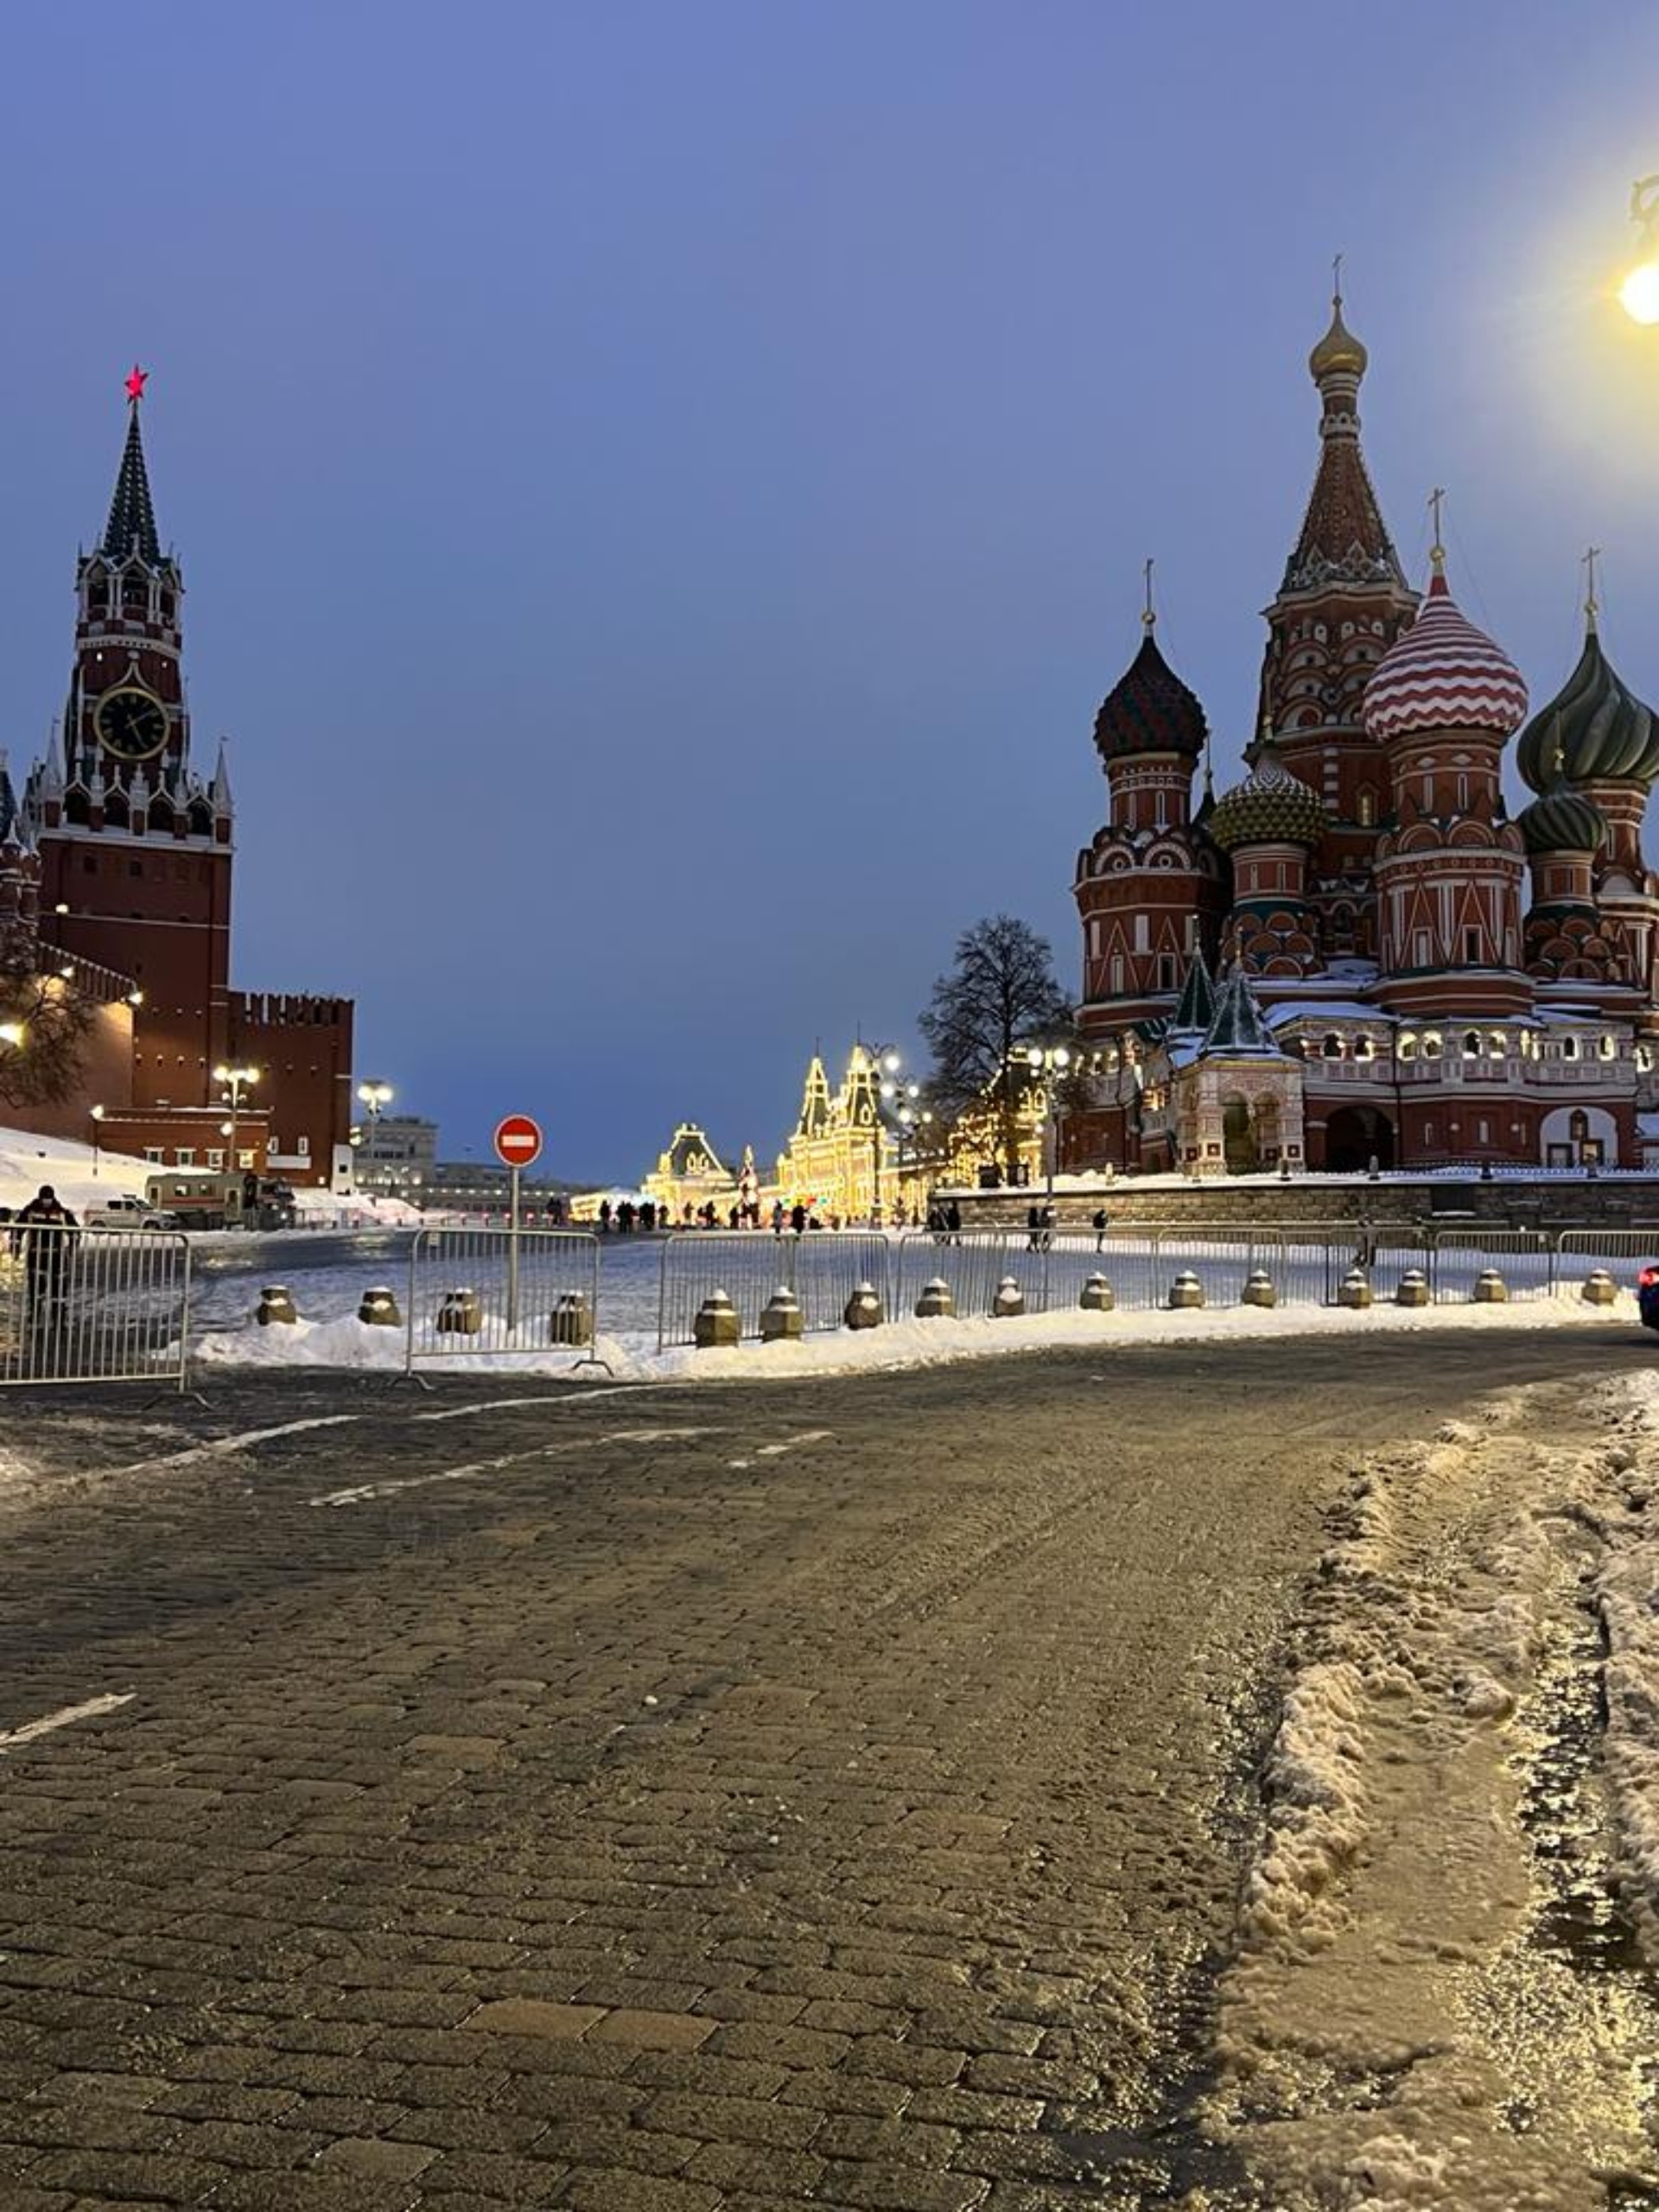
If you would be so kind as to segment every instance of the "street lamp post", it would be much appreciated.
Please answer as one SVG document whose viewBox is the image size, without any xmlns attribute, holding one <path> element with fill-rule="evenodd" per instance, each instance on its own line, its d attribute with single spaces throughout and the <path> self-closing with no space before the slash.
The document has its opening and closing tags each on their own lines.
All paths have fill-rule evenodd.
<svg viewBox="0 0 1659 2212">
<path fill-rule="evenodd" d="M 873 1155 L 873 1215 L 879 1219 L 881 1210 L 881 1146 L 885 1131 L 884 1108 L 899 1125 L 900 1185 L 902 1196 L 902 1162 L 903 1131 L 914 1116 L 922 1086 L 914 1082 L 903 1083 L 899 1080 L 904 1062 L 896 1048 L 886 1047 L 874 1056 L 883 1078 L 879 1084 L 872 1128 Z"/>
<path fill-rule="evenodd" d="M 368 1122 L 366 1137 L 359 1148 L 359 1160 L 365 1159 L 372 1166 L 378 1161 L 378 1124 L 385 1107 L 391 1103 L 395 1095 L 393 1087 L 383 1079 L 366 1079 L 358 1086 L 356 1096 L 365 1109 Z"/>
<path fill-rule="evenodd" d="M 1046 1199 L 1052 1202 L 1058 1154 L 1060 1111 L 1056 1102 L 1056 1077 L 1063 1077 L 1073 1058 L 1066 1046 L 1048 1047 L 1032 1046 L 1026 1052 L 1027 1065 L 1042 1082 L 1046 1164 Z"/>
<path fill-rule="evenodd" d="M 228 1141 L 228 1157 L 231 1172 L 236 1174 L 239 1166 L 237 1146 L 237 1126 L 244 1091 L 257 1082 L 259 1072 L 257 1067 L 221 1065 L 213 1068 L 213 1078 L 225 1090 L 230 1117 L 224 1130 Z"/>
<path fill-rule="evenodd" d="M 96 1179 L 99 1173 L 99 1150 L 100 1126 L 106 1110 L 102 1103 L 92 1104 L 89 1110 L 91 1127 L 92 1159 L 92 1175 Z"/>
</svg>

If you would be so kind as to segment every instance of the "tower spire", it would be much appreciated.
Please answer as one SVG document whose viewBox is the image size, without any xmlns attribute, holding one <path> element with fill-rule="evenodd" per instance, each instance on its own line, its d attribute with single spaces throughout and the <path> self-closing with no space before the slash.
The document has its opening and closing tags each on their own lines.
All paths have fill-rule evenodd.
<svg viewBox="0 0 1659 2212">
<path fill-rule="evenodd" d="M 121 561 L 135 551 L 153 568 L 161 565 L 162 554 L 149 484 L 140 428 L 140 406 L 148 374 L 136 366 L 125 381 L 130 407 L 127 434 L 101 549 L 106 556 Z"/>
<path fill-rule="evenodd" d="M 1593 634 L 1598 632 L 1599 601 L 1597 595 L 1597 564 L 1601 556 L 1601 549 L 1591 545 L 1581 558 L 1586 572 L 1586 595 L 1583 608 L 1587 632 Z"/>
<path fill-rule="evenodd" d="M 1154 595 L 1154 576 L 1155 563 L 1154 556 L 1147 556 L 1143 565 L 1144 601 L 1141 620 L 1143 628 L 1150 632 L 1155 626 L 1157 620 Z"/>
<path fill-rule="evenodd" d="M 1444 486 L 1433 488 L 1427 501 L 1432 518 L 1433 540 L 1430 550 L 1432 574 L 1430 591 L 1444 594 L 1447 588 L 1445 579 L 1446 554 L 1443 540 L 1443 508 L 1446 495 Z"/>
</svg>

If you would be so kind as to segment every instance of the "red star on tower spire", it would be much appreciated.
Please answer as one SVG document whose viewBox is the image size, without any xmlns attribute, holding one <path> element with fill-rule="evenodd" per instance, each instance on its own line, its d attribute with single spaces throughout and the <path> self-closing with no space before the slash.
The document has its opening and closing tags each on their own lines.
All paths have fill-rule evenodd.
<svg viewBox="0 0 1659 2212">
<path fill-rule="evenodd" d="M 136 404 L 143 397 L 149 374 L 135 364 L 125 382 L 125 389 L 130 402 Z"/>
</svg>

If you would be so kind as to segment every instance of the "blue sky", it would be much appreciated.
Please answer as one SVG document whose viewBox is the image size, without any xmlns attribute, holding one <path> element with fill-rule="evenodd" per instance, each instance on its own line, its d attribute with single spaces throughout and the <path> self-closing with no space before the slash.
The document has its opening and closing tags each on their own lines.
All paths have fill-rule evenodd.
<svg viewBox="0 0 1659 2212">
<path fill-rule="evenodd" d="M 1165 647 L 1209 709 L 1224 781 L 1249 730 L 1262 626 L 1313 475 L 1317 411 L 1304 357 L 1325 323 L 1331 254 L 1346 252 L 1350 320 L 1370 346 L 1366 446 L 1402 556 L 1421 572 L 1430 486 L 1448 486 L 1453 588 L 1546 696 L 1574 657 L 1581 550 L 1604 547 L 1607 642 L 1627 679 L 1659 697 L 1659 332 L 1639 337 L 1612 308 L 1631 177 L 1659 165 L 1659 12 L 1638 4 L 1277 5 L 736 0 L 594 5 L 292 0 L 283 10 L 82 2 L 10 16 L 3 165 L 10 203 L 3 707 L 14 767 L 39 749 L 68 670 L 74 549 L 99 526 L 123 434 L 121 378 L 135 357 L 153 371 L 145 425 L 161 524 L 186 564 L 188 663 L 198 747 L 229 733 L 239 811 L 237 982 L 355 993 L 361 1072 L 383 1075 L 463 1154 L 509 1109 L 543 1118 L 554 1172 L 621 1177 L 644 1167 L 682 1116 L 765 1156 L 784 1138 L 813 1043 L 913 1037 L 913 1019 L 961 927 L 1001 908 L 1042 926 L 1073 981 L 1072 861 L 1104 813 L 1091 715 L 1135 646 L 1141 560 L 1158 556 Z"/>
</svg>

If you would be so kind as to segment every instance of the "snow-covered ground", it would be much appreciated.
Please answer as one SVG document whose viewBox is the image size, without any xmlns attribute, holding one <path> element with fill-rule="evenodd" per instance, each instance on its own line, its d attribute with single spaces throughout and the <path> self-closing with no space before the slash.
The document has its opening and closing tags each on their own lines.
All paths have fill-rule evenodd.
<svg viewBox="0 0 1659 2212">
<path fill-rule="evenodd" d="M 154 1172 L 145 1162 L 100 1149 L 95 1156 L 90 1146 L 0 1128 L 0 1204 L 16 1210 L 33 1198 L 42 1184 L 51 1184 L 60 1200 L 77 1214 L 117 1194 L 143 1194 L 148 1176 Z"/>
<path fill-rule="evenodd" d="M 1458 1325 L 1475 1332 L 1635 1323 L 1635 1298 L 1624 1291 L 1611 1311 L 1586 1306 L 1575 1283 L 1555 1296 L 1494 1306 L 1443 1305 L 1413 1311 L 1381 1302 L 1364 1313 L 1304 1303 L 1272 1309 L 1221 1304 L 1196 1313 L 1121 1310 L 1103 1314 L 1067 1309 L 1009 1319 L 894 1319 L 874 1330 L 830 1330 L 772 1344 L 750 1340 L 732 1350 L 657 1349 L 659 1248 L 620 1242 L 604 1255 L 597 1355 L 614 1376 L 634 1380 L 774 1380 L 785 1376 L 918 1365 L 1058 1348 L 1198 1343 L 1218 1337 L 1265 1339 L 1344 1332 L 1360 1335 Z M 242 1272 L 204 1282 L 198 1292 L 195 1357 L 208 1364 L 346 1366 L 391 1370 L 404 1363 L 405 1339 L 402 1331 L 359 1323 L 354 1317 L 364 1289 L 384 1282 L 407 1306 L 408 1267 L 404 1255 L 381 1254 L 349 1267 L 307 1269 L 302 1240 L 279 1239 L 269 1244 L 270 1264 L 262 1278 Z M 440 1354 L 434 1368 L 563 1372 L 573 1364 L 569 1349 L 545 1344 L 545 1315 L 524 1330 L 523 1348 Z M 258 1326 L 252 1319 L 261 1280 L 286 1283 L 302 1318 L 297 1326 Z"/>
<path fill-rule="evenodd" d="M 1656 2201 L 1651 2073 L 1659 2012 L 1637 1943 L 1659 1953 L 1659 1375 L 1644 1367 L 1569 1408 L 1528 1389 L 1471 1402 L 1470 1418 L 1353 1471 L 1341 1536 L 1324 1563 L 1267 1773 L 1268 1824 L 1247 1889 L 1238 1948 L 1221 1985 L 1219 2080 L 1206 2117 L 1278 2212 L 1406 2212 L 1427 2205 L 1468 2212 L 1600 2212 L 1610 2203 Z M 1597 1740 L 1598 1694 L 1605 1688 L 1605 1733 Z M 1608 1642 L 1599 1681 L 1598 1615 Z"/>
</svg>

